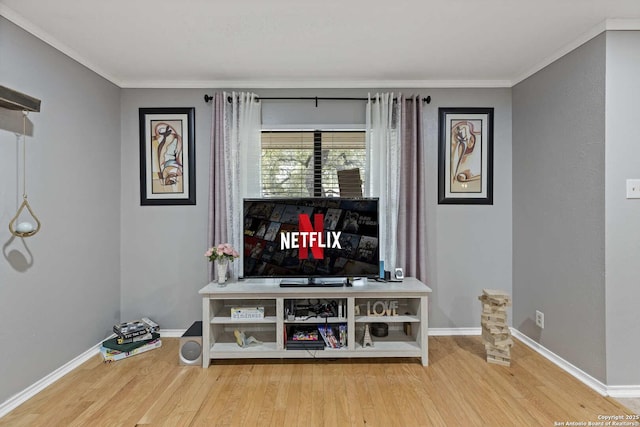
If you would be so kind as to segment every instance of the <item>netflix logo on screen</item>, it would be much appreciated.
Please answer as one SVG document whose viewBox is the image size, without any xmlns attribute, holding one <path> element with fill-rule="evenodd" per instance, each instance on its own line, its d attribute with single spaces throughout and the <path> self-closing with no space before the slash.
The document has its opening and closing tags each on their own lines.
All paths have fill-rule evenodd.
<svg viewBox="0 0 640 427">
<path fill-rule="evenodd" d="M 243 270 L 245 277 L 325 277 L 377 276 L 379 271 L 378 226 L 378 199 L 317 198 L 297 199 L 246 199 L 244 203 Z"/>
<path fill-rule="evenodd" d="M 295 248 L 299 248 L 298 255 L 299 259 L 308 259 L 308 253 L 310 248 L 314 259 L 324 259 L 324 248 L 338 249 L 342 249 L 339 242 L 341 232 L 330 231 L 325 234 L 323 231 L 324 227 L 324 214 L 314 214 L 314 228 L 311 223 L 310 217 L 305 214 L 299 214 L 298 221 L 300 231 L 296 232 L 291 232 L 285 231 L 280 234 L 280 250 Z"/>
</svg>

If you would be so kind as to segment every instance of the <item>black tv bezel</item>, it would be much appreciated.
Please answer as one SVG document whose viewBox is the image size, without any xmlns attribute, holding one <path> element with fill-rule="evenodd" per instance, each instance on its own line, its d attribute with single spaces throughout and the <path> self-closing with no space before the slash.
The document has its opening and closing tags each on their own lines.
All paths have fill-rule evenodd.
<svg viewBox="0 0 640 427">
<path fill-rule="evenodd" d="M 242 251 L 240 260 L 242 267 L 242 280 L 259 279 L 288 280 L 308 280 L 311 285 L 312 279 L 361 278 L 379 278 L 379 270 L 374 273 L 354 276 L 350 276 L 319 274 L 285 275 L 253 275 L 247 276 L 244 271 L 245 265 L 244 255 L 245 251 L 244 244 L 245 244 L 244 223 L 242 227 L 241 244 Z M 378 230 L 377 234 L 378 242 L 377 250 L 378 266 L 380 261 L 380 222 L 379 197 L 313 197 L 283 197 L 247 198 L 243 198 L 243 205 L 242 218 L 244 221 L 245 215 L 245 204 L 248 202 L 259 202 L 307 200 L 329 200 L 363 201 L 372 201 L 376 202 L 378 218 Z"/>
</svg>

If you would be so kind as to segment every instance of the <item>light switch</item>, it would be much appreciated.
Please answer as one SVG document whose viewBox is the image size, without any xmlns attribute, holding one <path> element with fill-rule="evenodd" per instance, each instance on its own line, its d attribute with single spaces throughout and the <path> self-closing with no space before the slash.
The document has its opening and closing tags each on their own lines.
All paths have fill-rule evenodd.
<svg viewBox="0 0 640 427">
<path fill-rule="evenodd" d="M 631 199 L 640 198 L 640 179 L 627 179 L 626 182 L 626 197 L 627 199 Z"/>
</svg>

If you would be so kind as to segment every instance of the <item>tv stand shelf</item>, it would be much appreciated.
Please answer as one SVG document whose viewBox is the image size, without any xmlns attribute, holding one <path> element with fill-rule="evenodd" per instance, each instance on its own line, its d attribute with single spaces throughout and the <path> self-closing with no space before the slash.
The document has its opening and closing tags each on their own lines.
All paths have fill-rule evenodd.
<svg viewBox="0 0 640 427">
<path fill-rule="evenodd" d="M 432 290 L 416 278 L 406 278 L 401 282 L 368 282 L 360 286 L 346 287 L 280 287 L 278 279 L 251 279 L 228 283 L 224 287 L 212 282 L 199 291 L 203 299 L 203 368 L 208 367 L 211 359 L 262 358 L 339 358 L 362 357 L 419 357 L 423 365 L 428 365 L 428 295 Z M 347 324 L 347 344 L 341 349 L 327 348 L 323 350 L 286 350 L 286 330 L 291 325 L 325 325 L 324 318 L 287 319 L 285 313 L 286 300 L 340 300 L 346 302 L 343 317 L 329 317 L 325 322 L 331 325 Z M 231 317 L 231 307 L 264 307 L 264 319 L 235 319 Z M 371 336 L 374 345 L 362 346 L 366 326 L 372 323 L 384 323 L 388 325 L 388 337 Z M 247 337 L 251 335 L 262 343 L 243 347 L 237 345 L 234 333 L 235 328 L 243 331 Z M 379 315 L 387 305 L 396 306 L 395 315 Z"/>
</svg>

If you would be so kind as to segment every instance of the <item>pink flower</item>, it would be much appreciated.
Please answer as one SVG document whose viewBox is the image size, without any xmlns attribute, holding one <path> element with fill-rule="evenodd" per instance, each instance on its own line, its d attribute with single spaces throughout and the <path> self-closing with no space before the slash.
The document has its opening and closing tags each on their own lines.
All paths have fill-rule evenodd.
<svg viewBox="0 0 640 427">
<path fill-rule="evenodd" d="M 210 261 L 214 261 L 222 258 L 227 259 L 232 261 L 240 256 L 240 255 L 233 247 L 230 243 L 222 243 L 208 249 L 205 253 L 205 256 L 209 258 Z"/>
</svg>

